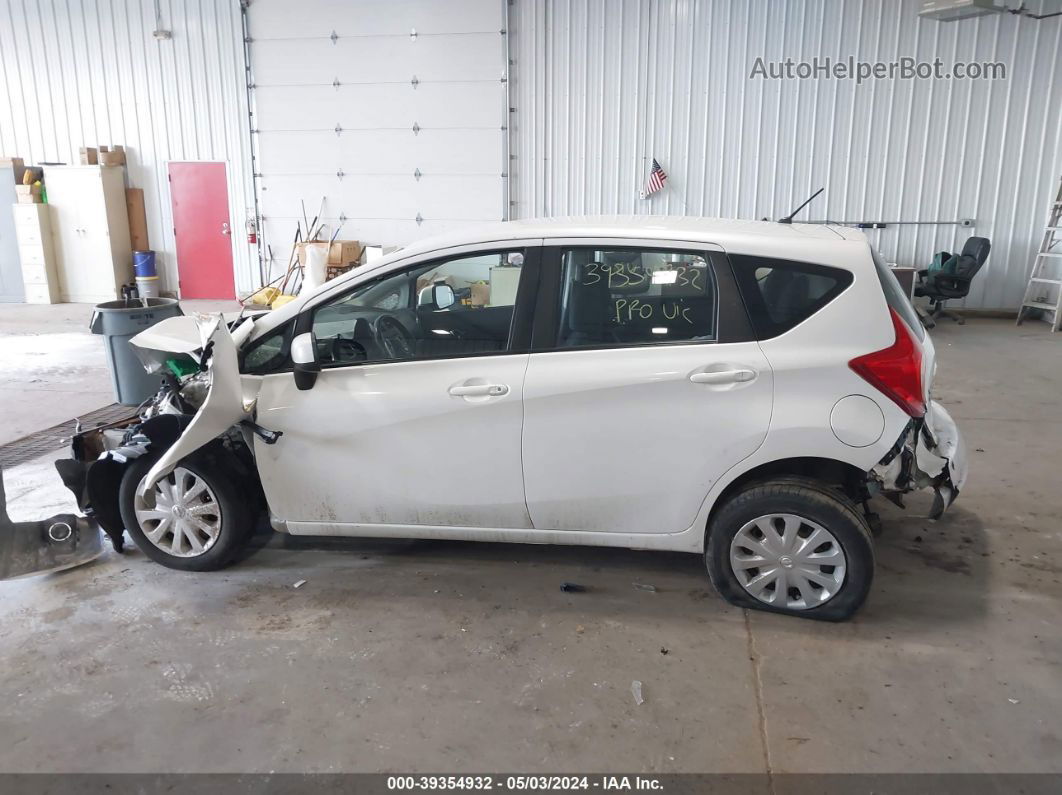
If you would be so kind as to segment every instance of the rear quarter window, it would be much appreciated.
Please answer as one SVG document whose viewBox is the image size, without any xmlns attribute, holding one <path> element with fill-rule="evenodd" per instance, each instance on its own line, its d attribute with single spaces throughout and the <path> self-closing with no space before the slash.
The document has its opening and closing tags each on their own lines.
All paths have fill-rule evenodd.
<svg viewBox="0 0 1062 795">
<path fill-rule="evenodd" d="M 925 330 L 909 298 L 888 266 L 876 250 L 872 250 L 874 264 L 888 304 L 905 322 L 920 341 L 925 339 Z"/>
<path fill-rule="evenodd" d="M 757 338 L 761 340 L 777 336 L 791 329 L 819 311 L 846 289 L 854 281 L 851 272 L 843 269 L 796 261 L 751 255 L 731 254 L 730 258 L 740 293 L 748 311 Z"/>
</svg>

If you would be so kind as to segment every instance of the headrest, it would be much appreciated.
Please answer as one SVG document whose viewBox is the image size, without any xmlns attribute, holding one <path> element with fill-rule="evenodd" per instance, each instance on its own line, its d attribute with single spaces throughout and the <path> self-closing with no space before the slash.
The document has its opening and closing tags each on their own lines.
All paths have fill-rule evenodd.
<svg viewBox="0 0 1062 795">
<path fill-rule="evenodd" d="M 776 322 L 786 322 L 799 315 L 802 307 L 806 306 L 810 292 L 810 280 L 807 273 L 781 268 L 774 268 L 764 280 L 762 290 L 764 302 L 772 319 Z"/>
<path fill-rule="evenodd" d="M 571 330 L 585 332 L 595 332 L 603 329 L 607 321 L 609 306 L 609 292 L 605 281 L 601 280 L 589 285 L 579 282 L 572 284 L 568 304 L 568 325 Z"/>
<path fill-rule="evenodd" d="M 962 256 L 974 258 L 980 264 L 986 260 L 991 248 L 990 242 L 987 238 L 979 237 L 971 237 L 966 242 L 962 251 Z"/>
</svg>

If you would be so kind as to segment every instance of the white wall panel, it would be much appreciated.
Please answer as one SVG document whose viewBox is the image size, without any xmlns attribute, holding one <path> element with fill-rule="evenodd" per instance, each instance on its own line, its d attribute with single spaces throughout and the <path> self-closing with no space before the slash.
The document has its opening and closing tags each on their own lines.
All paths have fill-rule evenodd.
<svg viewBox="0 0 1062 795">
<path fill-rule="evenodd" d="M 399 245 L 456 226 L 505 217 L 505 54 L 503 0 L 414 0 L 302 1 L 295 6 L 286 0 L 256 0 L 249 9 L 254 120 L 264 237 L 273 275 L 288 261 L 296 224 L 303 220 L 303 201 L 309 221 L 322 209 L 328 232 L 372 244 Z"/>
<path fill-rule="evenodd" d="M 850 221 L 925 221 L 977 219 L 974 229 L 943 225 L 894 226 L 867 234 L 889 259 L 908 264 L 926 264 L 936 250 L 957 248 L 971 233 L 991 238 L 994 249 L 966 304 L 971 307 L 1014 308 L 1019 303 L 1062 166 L 1062 17 L 1040 21 L 1004 14 L 944 24 L 918 18 L 919 0 L 808 0 L 725 2 L 706 0 L 515 0 L 512 25 L 514 215 L 518 217 L 596 213 L 683 214 L 743 218 L 780 217 L 822 185 L 828 190 L 801 217 Z M 906 56 L 929 61 L 1001 61 L 1007 66 L 1007 80 L 874 80 L 761 80 L 748 77 L 757 56 L 770 60 L 810 60 L 817 55 L 883 62 Z M 655 155 L 671 176 L 667 189 L 647 201 L 637 197 Z M 1059 11 L 1057 0 L 1027 3 L 1032 10 Z"/>
<path fill-rule="evenodd" d="M 173 160 L 213 160 L 226 162 L 237 290 L 248 291 L 258 282 L 257 255 L 242 233 L 248 209 L 253 207 L 240 12 L 236 0 L 159 0 L 161 26 L 173 32 L 172 40 L 157 41 L 151 34 L 156 27 L 154 0 L 0 0 L 0 154 L 22 157 L 29 163 L 56 161 L 77 164 L 81 145 L 122 144 L 127 148 L 129 185 L 144 188 L 151 246 L 157 250 L 164 290 L 176 290 L 177 280 L 171 204 L 168 187 L 166 162 Z"/>
</svg>

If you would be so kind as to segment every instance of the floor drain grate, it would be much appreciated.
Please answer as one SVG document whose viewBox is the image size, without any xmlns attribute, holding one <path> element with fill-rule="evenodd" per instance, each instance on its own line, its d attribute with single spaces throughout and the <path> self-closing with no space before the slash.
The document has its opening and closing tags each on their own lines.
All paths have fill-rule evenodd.
<svg viewBox="0 0 1062 795">
<path fill-rule="evenodd" d="M 0 447 L 0 468 L 10 468 L 50 453 L 60 451 L 67 445 L 75 430 L 77 420 L 71 419 Z M 113 404 L 83 415 L 80 419 L 83 429 L 90 429 L 99 425 L 114 422 L 133 415 L 136 407 Z"/>
</svg>

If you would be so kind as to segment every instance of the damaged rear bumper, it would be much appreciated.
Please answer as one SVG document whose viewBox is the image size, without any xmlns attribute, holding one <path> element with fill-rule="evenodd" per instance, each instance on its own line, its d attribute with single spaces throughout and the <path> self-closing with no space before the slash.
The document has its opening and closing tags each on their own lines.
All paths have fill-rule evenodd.
<svg viewBox="0 0 1062 795">
<path fill-rule="evenodd" d="M 965 485 L 968 469 L 965 443 L 949 413 L 938 402 L 930 401 L 925 417 L 910 422 L 892 449 L 870 472 L 870 483 L 877 491 L 899 503 L 901 495 L 917 489 L 933 488 L 935 497 L 929 518 L 938 518 L 953 503 Z"/>
</svg>

